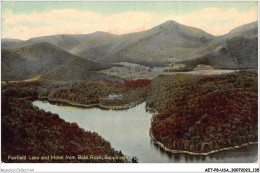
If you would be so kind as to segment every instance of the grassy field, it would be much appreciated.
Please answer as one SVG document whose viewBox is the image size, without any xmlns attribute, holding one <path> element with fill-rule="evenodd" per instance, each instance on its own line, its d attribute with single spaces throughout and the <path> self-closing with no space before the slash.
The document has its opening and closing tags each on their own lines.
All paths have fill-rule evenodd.
<svg viewBox="0 0 260 173">
<path fill-rule="evenodd" d="M 40 75 L 38 76 L 37 76 L 33 78 L 28 79 L 20 81 L 1 81 L 1 84 L 16 83 L 23 82 L 29 82 L 38 81 L 41 77 L 41 75 Z"/>
<path fill-rule="evenodd" d="M 160 75 L 168 75 L 185 74 L 196 75 L 200 76 L 219 75 L 228 73 L 232 73 L 238 70 L 225 70 L 215 69 L 207 70 L 185 71 L 179 70 L 178 72 L 176 71 L 171 72 L 172 68 L 173 70 L 177 69 L 181 69 L 186 66 L 183 64 L 171 64 L 167 66 L 159 67 L 153 66 L 153 67 L 130 63 L 124 62 L 120 63 L 117 63 L 122 66 L 120 67 L 114 67 L 104 70 L 100 71 L 108 75 L 111 75 L 116 76 L 120 78 L 128 80 L 145 79 L 154 79 Z"/>
<path fill-rule="evenodd" d="M 151 79 L 156 77 L 164 71 L 165 67 L 159 67 L 147 66 L 136 64 L 125 62 L 117 63 L 123 67 L 113 67 L 109 69 L 103 70 L 101 71 L 104 73 L 108 75 L 112 75 L 117 76 L 121 78 L 129 80 L 144 79 Z"/>
</svg>

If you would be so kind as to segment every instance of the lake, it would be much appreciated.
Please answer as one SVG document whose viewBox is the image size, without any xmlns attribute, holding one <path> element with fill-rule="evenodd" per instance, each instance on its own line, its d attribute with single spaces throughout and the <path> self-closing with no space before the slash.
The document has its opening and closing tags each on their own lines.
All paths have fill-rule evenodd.
<svg viewBox="0 0 260 173">
<path fill-rule="evenodd" d="M 152 114 L 146 112 L 145 107 L 145 102 L 136 107 L 125 110 L 104 110 L 97 108 L 90 108 L 88 109 L 75 107 L 54 105 L 44 101 L 34 101 L 33 104 L 43 110 L 58 114 L 63 119 L 68 122 L 75 122 L 82 128 L 89 131 L 96 132 L 105 139 L 110 142 L 112 147 L 117 150 L 121 150 L 126 156 L 137 156 L 140 163 L 239 163 L 251 163 L 257 161 L 258 146 L 257 144 L 248 146 L 238 149 L 216 153 L 208 156 L 194 156 L 186 154 L 173 154 L 165 152 L 152 143 L 150 139 L 149 132 L 151 125 L 151 120 Z"/>
</svg>

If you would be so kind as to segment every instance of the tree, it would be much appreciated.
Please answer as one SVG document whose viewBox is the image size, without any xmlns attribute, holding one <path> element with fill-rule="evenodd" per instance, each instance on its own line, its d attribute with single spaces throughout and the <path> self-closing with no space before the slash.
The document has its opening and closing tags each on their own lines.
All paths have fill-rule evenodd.
<svg viewBox="0 0 260 173">
<path fill-rule="evenodd" d="M 133 156 L 131 160 L 133 164 L 134 163 L 138 163 L 138 158 L 135 156 Z"/>
</svg>

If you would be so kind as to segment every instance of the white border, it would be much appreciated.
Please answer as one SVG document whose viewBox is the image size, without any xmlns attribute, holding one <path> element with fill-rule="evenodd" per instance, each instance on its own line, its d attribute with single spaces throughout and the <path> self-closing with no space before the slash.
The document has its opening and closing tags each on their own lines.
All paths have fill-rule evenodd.
<svg viewBox="0 0 260 173">
<path fill-rule="evenodd" d="M 229 168 L 230 170 L 233 168 L 251 168 L 251 170 L 254 168 L 259 168 L 259 163 L 231 163 L 233 164 L 227 163 L 203 163 L 205 164 L 199 163 L 157 163 L 147 164 L 143 163 L 133 164 L 104 164 L 106 163 L 101 164 L 95 163 L 96 164 L 84 163 L 78 163 L 74 164 L 70 163 L 69 164 L 57 163 L 32 163 L 34 164 L 28 163 L 21 164 L 11 163 L 0 163 L 0 169 L 6 169 L 10 172 L 20 172 L 27 169 L 33 169 L 33 172 L 205 172 L 205 168 Z M 258 91 L 259 90 L 260 78 L 258 74 Z M 259 91 L 258 93 L 258 106 L 259 108 L 259 95 Z M 209 1 L 207 0 L 192 0 L 195 1 Z M 258 58 L 260 57 L 260 53 L 258 49 Z M 59 1 L 71 1 L 69 0 L 56 0 Z M 258 4 L 258 10 L 260 6 L 258 0 L 257 0 Z M 258 45 L 260 45 L 260 41 L 258 38 Z M 259 19 L 259 9 L 258 11 L 258 21 Z M 260 110 L 258 109 L 258 115 L 260 114 Z M 260 131 L 258 127 L 258 134 L 260 134 Z M 231 0 L 221 0 L 224 1 L 233 1 Z M 258 72 L 260 69 L 259 64 L 258 66 Z M 260 30 L 258 25 L 258 34 Z M 163 1 L 171 1 L 169 0 L 160 0 Z M 235 0 L 238 1 L 246 1 L 244 0 Z M 258 125 L 260 121 L 258 117 Z M 260 152 L 258 149 L 258 156 Z M 26 0 L 29 1 L 35 1 L 33 0 Z M 44 0 L 47 1 L 53 1 L 51 0 Z M 107 1 L 105 0 L 98 0 L 101 1 Z M 251 1 L 257 1 L 255 0 L 248 0 Z M 85 1 L 83 0 L 77 0 L 80 1 Z M 96 1 L 94 0 L 88 0 L 91 1 Z M 137 0 L 131 0 L 134 1 L 139 1 Z M 259 137 L 257 141 L 259 142 Z M 258 143 L 258 148 L 260 144 Z M 22 0 L 15 0 L 20 1 Z M 11 1 L 7 0 L 5 1 Z M 115 0 L 113 1 L 119 1 Z M 1 14 L 1 8 L 0 11 Z M 1 31 L 0 34 L 1 37 Z M 0 104 L 1 107 L 1 101 Z M 1 133 L 0 136 L 1 139 Z"/>
<path fill-rule="evenodd" d="M 121 172 L 151 172 L 149 173 L 156 172 L 205 172 L 205 168 L 229 168 L 230 171 L 233 168 L 251 168 L 251 172 L 253 168 L 259 168 L 259 164 L 255 163 L 245 164 L 241 163 L 237 164 L 204 164 L 188 163 L 178 164 L 174 163 L 156 164 L 157 163 L 149 164 L 107 164 L 103 163 L 103 164 L 96 163 L 92 164 L 79 163 L 71 164 L 64 164 L 60 163 L 54 164 L 42 164 L 36 163 L 34 164 L 2 164 L 0 169 L 10 169 L 15 170 L 23 168 L 24 169 L 34 169 L 35 172 L 114 172 L 112 173 Z"/>
</svg>

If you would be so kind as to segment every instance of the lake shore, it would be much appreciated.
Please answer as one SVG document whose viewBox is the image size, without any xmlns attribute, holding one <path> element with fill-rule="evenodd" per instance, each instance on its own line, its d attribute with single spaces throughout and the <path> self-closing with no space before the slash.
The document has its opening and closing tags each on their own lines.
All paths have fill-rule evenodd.
<svg viewBox="0 0 260 173">
<path fill-rule="evenodd" d="M 250 145 L 257 144 L 259 143 L 257 142 L 250 142 L 235 146 L 231 147 L 227 147 L 216 150 L 214 150 L 207 152 L 201 153 L 188 151 L 182 150 L 173 150 L 168 148 L 160 142 L 155 139 L 153 135 L 151 130 L 150 129 L 149 133 L 151 140 L 154 144 L 158 146 L 165 151 L 168 152 L 175 154 L 183 154 L 198 155 L 205 156 L 219 152 L 224 151 L 233 150 L 231 149 L 236 149 Z M 146 107 L 146 111 L 149 113 L 153 114 L 151 118 L 151 123 L 152 123 L 154 118 L 158 113 L 158 111 L 156 109 L 148 107 Z"/>
<path fill-rule="evenodd" d="M 92 108 L 96 107 L 105 110 L 122 110 L 129 109 L 135 107 L 145 101 L 146 100 L 141 100 L 131 103 L 119 106 L 108 106 L 100 104 L 101 103 L 95 104 L 81 104 L 72 102 L 62 99 L 49 99 L 46 97 L 40 97 L 39 100 L 45 100 L 51 103 L 65 105 L 76 107 L 87 108 Z M 200 155 L 204 156 L 208 155 L 223 151 L 227 151 L 229 150 L 236 149 L 250 145 L 257 144 L 259 143 L 257 142 L 250 142 L 242 144 L 237 146 L 229 147 L 222 148 L 217 150 L 213 150 L 208 152 L 200 153 L 188 151 L 180 150 L 173 150 L 168 148 L 160 142 L 155 139 L 150 129 L 149 134 L 150 138 L 153 143 L 158 146 L 165 151 L 168 152 L 175 154 L 181 154 Z M 151 123 L 152 123 L 154 118 L 158 113 L 158 111 L 156 109 L 148 107 L 145 107 L 146 111 L 147 112 L 153 114 L 151 118 Z"/>
<path fill-rule="evenodd" d="M 46 97 L 39 97 L 39 100 L 45 100 L 50 102 L 51 103 L 63 105 L 78 107 L 83 108 L 92 108 L 96 107 L 105 110 L 122 110 L 129 109 L 135 107 L 145 101 L 146 100 L 139 100 L 128 104 L 117 106 L 112 106 L 104 105 L 100 103 L 92 104 L 82 104 L 73 102 L 63 99 L 50 99 Z"/>
</svg>

